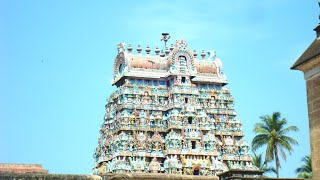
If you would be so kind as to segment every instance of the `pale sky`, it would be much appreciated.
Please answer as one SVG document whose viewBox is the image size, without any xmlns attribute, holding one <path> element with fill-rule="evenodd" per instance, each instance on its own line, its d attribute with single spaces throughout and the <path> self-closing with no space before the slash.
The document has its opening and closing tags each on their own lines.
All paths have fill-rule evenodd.
<svg viewBox="0 0 320 180">
<path fill-rule="evenodd" d="M 310 153 L 305 81 L 301 72 L 289 70 L 291 66 L 316 37 L 313 29 L 319 22 L 318 18 L 319 10 L 316 0 L 303 1 L 293 0 L 281 0 L 203 1 L 84 1 L 74 0 L 66 1 L 58 0 L 38 1 L 0 0 L 0 84 L 0 162 L 9 163 L 34 163 L 41 164 L 52 173 L 69 173 L 90 174 L 94 162 L 93 155 L 99 136 L 99 128 L 103 121 L 105 101 L 114 88 L 110 83 L 112 75 L 113 62 L 116 56 L 116 46 L 118 42 L 131 43 L 135 48 L 139 43 L 144 49 L 148 44 L 153 50 L 156 45 L 164 46 L 160 40 L 162 32 L 169 32 L 171 36 L 169 43 L 174 43 L 176 39 L 185 39 L 192 50 L 196 48 L 199 54 L 202 49 L 215 51 L 224 64 L 224 71 L 229 81 L 229 88 L 236 101 L 236 110 L 242 122 L 246 140 L 250 142 L 254 136 L 252 131 L 254 123 L 259 122 L 259 116 L 279 111 L 288 119 L 288 123 L 299 127 L 300 131 L 292 135 L 299 143 L 292 155 L 287 157 L 287 161 L 281 160 L 282 169 L 280 171 L 280 177 L 296 177 L 294 171 L 298 166 L 302 157 Z"/>
</svg>

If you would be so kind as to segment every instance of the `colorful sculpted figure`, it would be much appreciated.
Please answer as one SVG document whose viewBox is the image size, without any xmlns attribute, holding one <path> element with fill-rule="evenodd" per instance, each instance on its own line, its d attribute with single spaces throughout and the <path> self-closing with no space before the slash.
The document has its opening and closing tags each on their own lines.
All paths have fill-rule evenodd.
<svg viewBox="0 0 320 180">
<path fill-rule="evenodd" d="M 154 157 L 150 163 L 149 166 L 150 171 L 153 173 L 158 173 L 160 171 L 161 167 L 160 163 L 158 162 L 156 157 Z"/>
<path fill-rule="evenodd" d="M 143 95 L 142 102 L 145 104 L 149 104 L 150 96 L 149 98 L 149 93 L 148 92 L 144 92 L 144 97 Z"/>
<path fill-rule="evenodd" d="M 141 104 L 140 103 L 140 98 L 138 94 L 136 94 L 135 99 L 136 106 L 137 105 Z"/>
</svg>

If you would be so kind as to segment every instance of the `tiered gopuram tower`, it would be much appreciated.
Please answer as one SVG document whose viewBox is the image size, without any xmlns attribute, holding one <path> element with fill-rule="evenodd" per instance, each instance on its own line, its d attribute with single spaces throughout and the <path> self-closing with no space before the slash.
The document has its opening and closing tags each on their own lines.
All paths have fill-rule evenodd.
<svg viewBox="0 0 320 180">
<path fill-rule="evenodd" d="M 94 174 L 116 173 L 120 172 L 163 173 L 171 173 L 185 175 L 206 175 L 215 176 L 219 173 L 231 169 L 255 169 L 251 164 L 251 159 L 248 153 L 249 148 L 248 143 L 244 141 L 241 123 L 234 108 L 234 99 L 226 86 L 227 79 L 223 72 L 222 62 L 217 58 L 214 51 L 208 51 L 209 57 L 207 57 L 203 49 L 198 60 L 196 51 L 188 50 L 185 40 L 179 40 L 161 53 L 157 46 L 153 54 L 148 45 L 142 55 L 142 49 L 139 44 L 135 55 L 131 44 L 126 48 L 123 43 L 118 43 L 118 53 L 114 62 L 114 73 L 112 82 L 117 88 L 107 100 L 105 117 L 100 130 L 100 136 L 94 156 L 95 160 Z"/>
</svg>

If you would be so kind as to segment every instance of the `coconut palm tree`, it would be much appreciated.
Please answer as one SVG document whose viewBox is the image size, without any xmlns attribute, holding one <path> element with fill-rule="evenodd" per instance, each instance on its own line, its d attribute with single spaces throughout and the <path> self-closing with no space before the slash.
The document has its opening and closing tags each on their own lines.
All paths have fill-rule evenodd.
<svg viewBox="0 0 320 180">
<path fill-rule="evenodd" d="M 255 152 L 253 156 L 251 156 L 252 160 L 252 164 L 258 168 L 258 169 L 268 173 L 271 173 L 272 172 L 276 174 L 276 169 L 274 167 L 270 166 L 268 168 L 267 164 L 268 163 L 264 161 L 262 155 L 262 153 L 257 155 L 256 156 Z"/>
<path fill-rule="evenodd" d="M 284 150 L 287 150 L 290 155 L 293 151 L 292 145 L 298 145 L 297 141 L 291 137 L 286 135 L 290 132 L 295 132 L 299 130 L 296 126 L 292 126 L 284 127 L 287 125 L 287 121 L 285 118 L 281 118 L 280 112 L 273 112 L 272 116 L 266 115 L 260 117 L 261 122 L 256 123 L 254 127 L 254 131 L 256 135 L 252 142 L 252 150 L 254 151 L 266 145 L 265 158 L 265 162 L 270 162 L 275 160 L 276 166 L 276 173 L 279 178 L 279 168 L 281 168 L 279 157 L 279 153 L 285 161 L 286 159 L 286 154 Z"/>
<path fill-rule="evenodd" d="M 312 161 L 310 157 L 310 155 L 306 155 L 308 156 L 303 157 L 301 161 L 304 163 L 304 164 L 297 168 L 295 171 L 298 175 L 298 178 L 302 178 L 307 179 L 312 178 Z"/>
</svg>

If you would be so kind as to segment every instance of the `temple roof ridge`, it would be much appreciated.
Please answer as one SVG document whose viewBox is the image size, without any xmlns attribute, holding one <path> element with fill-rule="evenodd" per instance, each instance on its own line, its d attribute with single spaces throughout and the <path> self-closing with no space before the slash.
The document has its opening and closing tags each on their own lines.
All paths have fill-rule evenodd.
<svg viewBox="0 0 320 180">
<path fill-rule="evenodd" d="M 176 43 L 164 48 L 163 50 L 160 50 L 159 46 L 151 46 L 148 44 L 144 46 L 137 44 L 135 50 L 130 42 L 127 47 L 126 43 L 118 43 L 117 50 L 118 48 L 118 53 L 114 63 L 114 77 L 111 84 L 113 84 L 125 76 L 151 78 L 156 78 L 167 77 L 171 75 L 181 75 L 183 74 L 194 77 L 199 76 L 199 78 L 195 78 L 196 81 L 222 82 L 227 83 L 227 79 L 223 72 L 223 64 L 221 60 L 216 57 L 216 51 L 211 50 L 205 51 L 203 48 L 198 59 L 197 49 L 191 50 L 189 49 L 185 40 L 181 39 L 176 41 Z M 181 62 L 185 60 L 185 63 Z"/>
<path fill-rule="evenodd" d="M 159 56 L 164 58 L 165 57 L 169 56 L 172 51 L 176 48 L 177 48 L 181 49 L 181 47 L 179 48 L 179 44 L 184 44 L 182 48 L 182 49 L 186 50 L 188 50 L 187 45 L 185 40 L 181 39 L 182 40 L 176 40 L 176 44 L 171 43 L 170 47 L 165 47 L 165 48 L 161 50 L 158 45 L 150 46 L 151 45 L 147 44 L 144 46 L 140 45 L 142 44 L 137 44 L 135 49 L 131 43 L 126 43 L 122 42 L 118 43 L 117 47 L 118 51 L 118 54 L 122 52 L 126 52 L 128 54 L 146 56 Z M 205 49 L 202 49 L 199 59 L 198 56 L 197 49 L 193 49 L 193 55 L 195 59 L 200 60 L 212 61 L 215 59 L 216 55 L 216 51 L 210 49 L 206 51 Z M 161 56 L 161 53 L 165 54 L 165 56 Z"/>
</svg>

